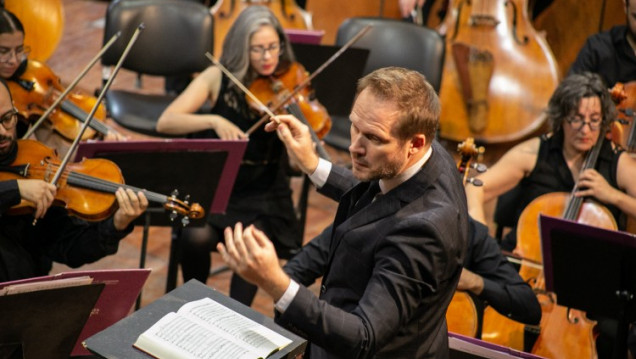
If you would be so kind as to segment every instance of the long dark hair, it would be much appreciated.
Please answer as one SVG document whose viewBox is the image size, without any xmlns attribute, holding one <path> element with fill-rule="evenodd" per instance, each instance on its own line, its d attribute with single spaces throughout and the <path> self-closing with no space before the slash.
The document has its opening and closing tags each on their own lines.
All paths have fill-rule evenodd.
<svg viewBox="0 0 636 359">
<path fill-rule="evenodd" d="M 23 34 L 25 33 L 23 25 L 16 15 L 2 7 L 0 10 L 0 34 L 7 33 L 22 32 Z"/>
</svg>

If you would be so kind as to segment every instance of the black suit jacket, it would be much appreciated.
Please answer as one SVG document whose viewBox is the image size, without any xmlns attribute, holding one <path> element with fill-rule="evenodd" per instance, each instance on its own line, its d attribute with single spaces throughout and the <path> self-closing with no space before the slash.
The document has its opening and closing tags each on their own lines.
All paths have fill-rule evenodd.
<svg viewBox="0 0 636 359">
<path fill-rule="evenodd" d="M 441 358 L 449 356 L 445 312 L 458 282 L 467 240 L 468 227 L 465 194 L 451 156 L 435 141 L 432 156 L 416 175 L 357 212 L 353 213 L 354 205 L 370 184 L 361 182 L 342 196 L 333 225 L 313 240 L 285 266 L 285 271 L 302 286 L 285 312 L 279 316 L 279 322 L 304 335 L 311 341 L 309 357 L 313 359 L 326 358 Z M 323 190 L 339 191 L 353 184 L 350 177 L 335 166 Z M 324 275 L 319 299 L 305 287 Z"/>
</svg>

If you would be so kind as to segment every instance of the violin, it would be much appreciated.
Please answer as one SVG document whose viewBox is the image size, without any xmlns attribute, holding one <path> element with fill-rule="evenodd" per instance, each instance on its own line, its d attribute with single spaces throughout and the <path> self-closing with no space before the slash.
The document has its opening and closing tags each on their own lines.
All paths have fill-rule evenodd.
<svg viewBox="0 0 636 359">
<path fill-rule="evenodd" d="M 309 125 L 320 139 L 324 137 L 329 131 L 332 124 L 330 116 L 324 106 L 317 101 L 314 91 L 310 86 L 306 86 L 288 100 L 291 91 L 308 77 L 307 71 L 300 63 L 292 62 L 286 71 L 267 77 L 260 77 L 253 81 L 248 90 L 257 97 L 260 102 L 274 108 L 282 108 L 281 102 L 287 101 L 286 105 L 288 110 L 290 106 L 298 108 Z M 248 105 L 252 108 L 258 108 L 258 104 L 249 97 L 247 97 Z"/>
<path fill-rule="evenodd" d="M 42 63 L 32 60 L 28 60 L 24 73 L 17 79 L 8 81 L 9 88 L 13 98 L 14 105 L 20 114 L 27 119 L 38 117 L 55 101 L 57 95 L 64 91 L 60 78 L 54 74 L 52 70 Z M 58 133 L 64 138 L 71 141 L 76 137 L 81 127 L 82 122 L 86 119 L 87 115 L 96 103 L 96 98 L 77 91 L 70 94 L 60 103 L 60 107 L 52 111 L 48 118 L 52 125 L 53 130 Z M 94 138 L 98 135 L 104 136 L 110 132 L 117 132 L 103 122 L 106 117 L 106 109 L 101 103 L 94 115 L 97 121 L 90 121 L 90 128 L 87 128 L 81 139 L 85 140 Z"/>
<path fill-rule="evenodd" d="M 203 217 L 205 212 L 199 204 L 178 200 L 175 195 L 169 196 L 129 186 L 124 184 L 124 179 L 118 166 L 109 160 L 103 159 L 84 159 L 78 163 L 70 163 L 64 168 L 60 179 L 57 183 L 57 190 L 53 204 L 66 208 L 69 213 L 83 219 L 90 221 L 98 221 L 106 219 L 114 213 L 117 204 L 115 193 L 120 187 L 138 192 L 143 192 L 149 201 L 162 204 L 165 209 L 172 212 L 174 216 L 178 214 L 190 219 L 198 219 Z M 17 140 L 18 149 L 16 159 L 8 166 L 0 166 L 0 181 L 16 179 L 39 179 L 49 182 L 58 170 L 61 161 L 54 150 L 37 141 L 28 139 L 26 140 Z M 31 213 L 35 207 L 33 203 L 23 200 L 20 204 L 11 208 L 7 213 L 11 215 L 18 215 Z"/>
</svg>

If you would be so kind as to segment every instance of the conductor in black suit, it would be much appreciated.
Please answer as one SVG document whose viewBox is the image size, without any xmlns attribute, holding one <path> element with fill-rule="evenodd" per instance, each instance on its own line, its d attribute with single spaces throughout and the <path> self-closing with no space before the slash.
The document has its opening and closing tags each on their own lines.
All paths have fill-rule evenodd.
<svg viewBox="0 0 636 359">
<path fill-rule="evenodd" d="M 274 300 L 280 323 L 298 332 L 310 341 L 307 358 L 445 358 L 449 356 L 445 313 L 458 282 L 467 241 L 468 223 L 464 190 L 450 155 L 434 139 L 440 112 L 439 98 L 419 72 L 398 68 L 378 69 L 359 81 L 357 95 L 350 117 L 352 122 L 350 150 L 354 175 L 361 182 L 341 197 L 333 225 L 311 241 L 281 269 L 273 245 L 263 233 L 253 226 L 243 228 L 241 224 L 225 229 L 225 244 L 218 244 L 219 251 L 232 270 L 264 289 Z M 308 135 L 292 116 L 279 116 L 266 129 L 276 130 L 287 146 L 307 147 Z M 325 187 L 339 188 L 342 178 L 336 170 L 328 171 Z M 306 287 L 323 275 L 320 297 L 316 296 Z M 322 172 L 317 163 L 302 163 L 298 165 L 307 173 Z"/>
</svg>

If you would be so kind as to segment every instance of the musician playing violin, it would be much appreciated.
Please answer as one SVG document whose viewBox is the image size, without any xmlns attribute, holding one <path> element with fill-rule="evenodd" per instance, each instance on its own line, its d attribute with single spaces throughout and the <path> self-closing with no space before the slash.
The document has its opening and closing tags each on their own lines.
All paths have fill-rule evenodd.
<svg viewBox="0 0 636 359">
<path fill-rule="evenodd" d="M 288 161 L 282 144 L 275 134 L 265 132 L 262 127 L 250 134 L 245 155 L 225 214 L 213 214 L 208 219 L 208 225 L 203 228 L 187 228 L 183 230 L 182 267 L 184 280 L 195 278 L 204 283 L 207 279 L 211 262 L 210 253 L 223 236 L 223 229 L 239 221 L 247 225 L 254 224 L 263 230 L 274 242 L 280 258 L 290 258 L 300 247 L 302 241 L 292 201 L 288 173 Z M 157 124 L 157 131 L 170 134 L 188 134 L 192 137 L 216 137 L 226 140 L 247 140 L 246 131 L 262 116 L 250 108 L 242 91 L 216 66 L 211 66 L 194 79 L 181 95 L 164 111 Z M 248 88 L 254 80 L 283 72 L 295 60 L 288 40 L 278 20 L 267 7 L 253 5 L 246 8 L 231 27 L 224 41 L 220 63 Z M 252 302 L 257 288 L 234 274 L 230 288 L 230 296 L 248 305 Z M 210 101 L 213 107 L 209 114 L 196 113 L 206 101 Z"/>
<path fill-rule="evenodd" d="M 28 62 L 27 58 L 30 52 L 30 48 L 24 45 L 25 30 L 20 20 L 12 13 L 6 9 L 0 8 L 0 78 L 9 81 L 15 81 L 19 80 L 26 70 Z M 37 139 L 58 150 L 59 155 L 64 154 L 68 148 L 70 144 L 69 140 L 65 139 L 53 131 L 51 124 L 46 120 L 35 132 Z M 122 140 L 126 138 L 115 131 L 109 131 L 104 137 L 105 140 Z M 26 125 L 21 121 L 18 126 L 19 136 L 26 131 Z M 39 104 L 44 108 L 48 107 L 48 104 Z"/>
<path fill-rule="evenodd" d="M 69 215 L 62 207 L 51 207 L 57 190 L 55 186 L 42 180 L 29 179 L 0 181 L 0 282 L 45 275 L 49 272 L 53 261 L 74 267 L 93 262 L 107 255 L 116 253 L 119 241 L 133 230 L 132 221 L 145 211 L 149 203 L 143 193 L 135 193 L 130 190 L 118 189 L 116 196 L 119 207 L 113 216 L 103 221 L 90 223 Z M 16 126 L 18 118 L 6 83 L 0 79 L 0 166 L 10 166 L 19 151 L 16 138 Z M 33 202 L 36 206 L 34 215 L 9 215 L 5 212 L 11 207 L 20 203 L 22 199 Z M 33 225 L 34 217 L 39 220 Z"/>
</svg>

